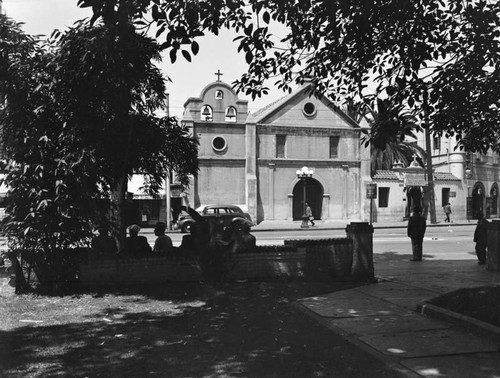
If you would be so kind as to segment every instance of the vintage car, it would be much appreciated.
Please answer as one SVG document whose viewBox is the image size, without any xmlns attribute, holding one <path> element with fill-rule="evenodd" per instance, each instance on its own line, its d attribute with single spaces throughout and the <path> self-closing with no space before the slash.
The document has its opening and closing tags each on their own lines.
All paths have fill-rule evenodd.
<svg viewBox="0 0 500 378">
<path fill-rule="evenodd" d="M 206 205 L 198 208 L 196 210 L 202 217 L 212 219 L 218 219 L 222 220 L 225 227 L 229 227 L 232 221 L 240 219 L 245 221 L 252 225 L 254 225 L 249 214 L 244 212 L 239 206 L 233 205 Z M 191 227 L 196 221 L 187 213 L 183 212 L 179 217 L 177 225 L 180 230 L 185 233 L 190 232 Z"/>
</svg>

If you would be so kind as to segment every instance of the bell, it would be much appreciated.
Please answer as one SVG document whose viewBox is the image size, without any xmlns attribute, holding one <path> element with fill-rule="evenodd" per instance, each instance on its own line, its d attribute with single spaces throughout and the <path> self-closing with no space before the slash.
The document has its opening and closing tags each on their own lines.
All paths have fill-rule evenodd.
<svg viewBox="0 0 500 378">
<path fill-rule="evenodd" d="M 234 107 L 228 107 L 226 113 L 226 117 L 230 119 L 235 118 L 236 116 L 236 112 Z"/>
<path fill-rule="evenodd" d="M 209 120 L 211 118 L 212 112 L 210 111 L 210 107 L 208 106 L 204 106 L 202 113 L 202 116 L 206 119 L 204 120 Z"/>
</svg>

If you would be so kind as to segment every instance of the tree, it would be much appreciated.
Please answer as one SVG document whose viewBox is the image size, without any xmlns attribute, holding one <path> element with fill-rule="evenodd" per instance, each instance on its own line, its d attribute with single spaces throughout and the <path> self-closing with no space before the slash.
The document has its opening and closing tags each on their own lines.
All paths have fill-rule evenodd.
<svg viewBox="0 0 500 378">
<path fill-rule="evenodd" d="M 174 118 L 155 116 L 154 111 L 163 104 L 165 97 L 164 79 L 150 60 L 159 56 L 156 42 L 136 32 L 133 27 L 120 24 L 87 26 L 79 24 L 64 35 L 54 34 L 50 44 L 46 45 L 23 33 L 18 24 L 0 14 L 0 82 L 0 94 L 6 98 L 6 106 L 0 113 L 3 140 L 10 166 L 5 182 L 10 188 L 7 215 L 3 223 L 3 230 L 9 238 L 9 247 L 17 256 L 22 255 L 37 272 L 38 278 L 45 283 L 61 279 L 64 272 L 59 262 L 74 248 L 87 245 L 92 233 L 93 225 L 101 221 L 108 209 L 98 207 L 99 200 L 110 196 L 112 191 L 125 192 L 127 176 L 137 171 L 145 174 L 148 190 L 153 194 L 157 193 L 168 170 L 173 169 L 177 171 L 182 182 L 187 183 L 189 174 L 197 174 L 197 144 L 184 127 L 178 125 Z"/>
<path fill-rule="evenodd" d="M 239 50 L 245 53 L 249 71 L 234 83 L 236 88 L 255 97 L 266 92 L 265 81 L 277 75 L 281 75 L 275 85 L 287 90 L 292 82 L 301 83 L 311 78 L 316 92 L 328 94 L 333 97 L 346 94 L 365 96 L 367 87 L 373 80 L 378 87 L 380 93 L 384 92 L 418 112 L 427 112 L 432 133 L 456 136 L 459 147 L 472 151 L 500 150 L 499 125 L 500 94 L 498 90 L 500 63 L 500 2 L 477 0 L 451 1 L 417 0 L 393 0 L 377 1 L 355 0 L 311 0 L 307 1 L 285 0 L 211 0 L 207 1 L 181 0 L 138 0 L 125 2 L 118 0 L 79 0 L 79 6 L 93 6 L 94 20 L 104 17 L 116 6 L 126 3 L 134 9 L 134 19 L 137 25 L 157 28 L 157 37 L 163 40 L 162 47 L 169 50 L 171 60 L 175 61 L 179 52 L 188 60 L 200 49 L 196 39 L 208 32 L 216 34 L 223 28 L 232 28 L 238 32 Z M 286 25 L 290 31 L 279 46 L 273 41 L 271 30 L 274 22 Z M 152 16 L 150 22 L 143 18 L 147 14 Z"/>
<path fill-rule="evenodd" d="M 43 49 L 36 39 L 24 34 L 17 23 L 0 14 L 1 68 L 2 75 L 0 85 L 2 97 L 7 101 L 0 115 L 0 124 L 2 128 L 2 140 L 9 167 L 5 182 L 10 188 L 8 198 L 7 215 L 3 223 L 3 232 L 7 235 L 11 259 L 17 266 L 20 255 L 38 270 L 40 280 L 46 279 L 47 263 L 50 251 L 61 250 L 82 245 L 92 232 L 91 201 L 99 194 L 95 184 L 89 187 L 89 178 L 79 173 L 91 158 L 81 149 L 75 149 L 75 139 L 62 132 L 63 126 L 57 111 L 57 106 L 48 90 L 51 81 L 48 67 L 51 54 Z"/>
<path fill-rule="evenodd" d="M 416 132 L 421 131 L 416 119 L 407 109 L 389 99 L 375 99 L 376 106 L 372 107 L 365 104 L 365 117 L 370 125 L 370 129 L 362 140 L 365 142 L 365 147 L 371 146 L 371 168 L 372 174 L 377 170 L 390 170 L 397 161 L 409 166 L 415 155 L 422 165 L 425 160 L 426 152 L 416 142 Z"/>
<path fill-rule="evenodd" d="M 125 221 L 124 210 L 128 176 L 134 172 L 146 173 L 146 188 L 152 194 L 157 194 L 169 170 L 175 170 L 181 183 L 189 185 L 188 175 L 197 172 L 197 144 L 185 128 L 179 126 L 174 118 L 158 118 L 154 112 L 165 103 L 165 80 L 153 61 L 160 59 L 159 46 L 154 40 L 136 32 L 126 16 L 123 20 L 119 18 L 109 20 L 98 26 L 80 25 L 67 33 L 59 40 L 59 52 L 54 61 L 56 76 L 55 92 L 61 95 L 57 100 L 65 114 L 71 115 L 66 125 L 81 136 L 83 145 L 92 146 L 95 159 L 107 162 L 102 166 L 101 176 L 105 178 L 105 185 L 116 192 L 121 238 L 125 236 Z"/>
</svg>

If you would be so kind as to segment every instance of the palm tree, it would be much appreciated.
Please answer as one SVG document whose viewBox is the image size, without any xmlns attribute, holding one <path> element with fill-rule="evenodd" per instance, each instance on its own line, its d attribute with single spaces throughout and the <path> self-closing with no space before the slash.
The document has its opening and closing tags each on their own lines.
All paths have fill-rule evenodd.
<svg viewBox="0 0 500 378">
<path fill-rule="evenodd" d="M 370 129 L 366 133 L 362 140 L 366 145 L 371 144 L 371 168 L 372 174 L 379 170 L 389 170 L 393 168 L 394 163 L 400 162 L 405 166 L 409 166 L 415 155 L 418 161 L 422 166 L 426 155 L 425 150 L 416 143 L 416 137 L 415 133 L 421 129 L 412 113 L 403 107 L 404 105 L 395 103 L 391 98 L 385 99 L 378 98 L 374 101 L 377 107 L 372 107 L 364 103 L 364 116 L 370 125 Z"/>
</svg>

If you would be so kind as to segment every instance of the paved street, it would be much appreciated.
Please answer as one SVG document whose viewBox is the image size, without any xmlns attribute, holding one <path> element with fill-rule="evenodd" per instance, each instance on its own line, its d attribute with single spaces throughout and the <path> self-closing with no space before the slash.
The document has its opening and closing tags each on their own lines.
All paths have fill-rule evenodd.
<svg viewBox="0 0 500 378">
<path fill-rule="evenodd" d="M 474 244 L 472 240 L 475 224 L 466 222 L 459 224 L 432 226 L 428 227 L 424 241 L 424 254 L 427 254 L 427 258 L 440 259 L 475 259 Z M 257 238 L 257 245 L 282 245 L 285 239 L 321 239 L 335 237 L 345 237 L 345 226 L 324 225 L 320 228 L 301 229 L 299 224 L 296 230 L 288 228 L 283 230 L 283 225 L 278 225 L 276 230 L 268 229 L 262 230 L 254 229 L 251 233 Z M 398 255 L 411 255 L 411 246 L 410 241 L 406 235 L 406 223 L 400 222 L 398 228 L 393 224 L 388 224 L 386 229 L 384 224 L 377 224 L 374 233 L 374 254 L 391 253 Z M 172 238 L 174 245 L 179 245 L 184 235 L 176 231 L 167 234 Z M 151 245 L 154 243 L 155 237 L 150 229 L 145 229 L 141 232 L 147 237 Z M 293 223 L 290 227 L 297 226 Z"/>
</svg>

